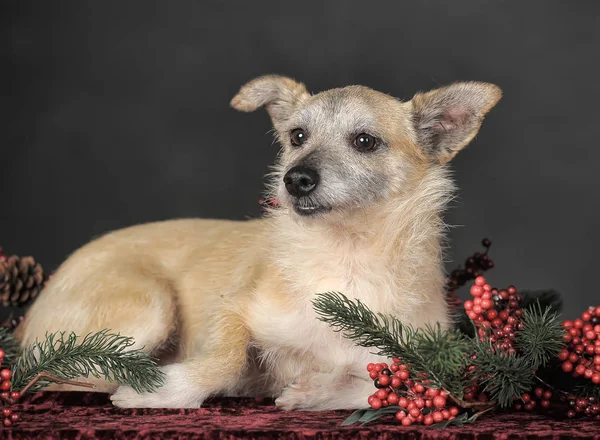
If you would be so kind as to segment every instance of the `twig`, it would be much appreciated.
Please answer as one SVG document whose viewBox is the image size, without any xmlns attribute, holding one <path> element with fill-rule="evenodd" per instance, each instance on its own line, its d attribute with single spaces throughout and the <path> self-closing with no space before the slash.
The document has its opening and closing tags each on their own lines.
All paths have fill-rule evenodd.
<svg viewBox="0 0 600 440">
<path fill-rule="evenodd" d="M 61 383 L 66 384 L 88 388 L 95 388 L 96 385 L 91 383 L 69 380 L 57 377 L 45 372 L 40 372 L 20 391 L 20 395 L 23 396 L 36 382 L 42 378 L 46 378 L 56 383 Z"/>
<path fill-rule="evenodd" d="M 459 406 L 463 408 L 486 408 L 485 411 L 489 410 L 496 407 L 496 401 L 482 402 L 467 402 L 461 399 L 456 397 L 449 392 L 448 397 L 452 400 Z"/>
<path fill-rule="evenodd" d="M 493 407 L 490 407 L 481 411 L 475 413 L 474 415 L 478 418 L 484 414 L 491 411 L 495 408 L 495 406 L 491 406 Z"/>
</svg>

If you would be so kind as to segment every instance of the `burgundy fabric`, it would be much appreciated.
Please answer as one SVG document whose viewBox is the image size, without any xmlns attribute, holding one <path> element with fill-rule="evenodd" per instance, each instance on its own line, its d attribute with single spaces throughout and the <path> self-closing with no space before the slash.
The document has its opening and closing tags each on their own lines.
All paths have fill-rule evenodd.
<svg viewBox="0 0 600 440">
<path fill-rule="evenodd" d="M 341 423 L 352 411 L 296 412 L 284 412 L 277 409 L 270 400 L 221 398 L 207 402 L 204 408 L 181 410 L 149 409 L 139 410 L 113 408 L 106 394 L 72 393 L 38 393 L 16 407 L 22 419 L 12 428 L 4 428 L 0 433 L 2 439 L 36 438 L 45 440 L 60 439 L 222 439 L 242 438 L 263 439 L 285 438 L 290 439 L 377 439 L 409 438 L 414 439 L 561 439 L 584 438 L 600 439 L 600 423 L 588 420 L 555 420 L 533 414 L 496 414 L 481 419 L 473 425 L 435 429 L 420 427 L 401 427 L 391 415 L 364 426 L 341 427 Z"/>
</svg>

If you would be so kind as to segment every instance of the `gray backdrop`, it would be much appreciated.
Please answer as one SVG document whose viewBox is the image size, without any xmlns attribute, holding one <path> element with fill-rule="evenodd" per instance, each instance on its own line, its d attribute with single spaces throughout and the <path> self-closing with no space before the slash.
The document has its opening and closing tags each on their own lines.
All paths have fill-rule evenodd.
<svg viewBox="0 0 600 440">
<path fill-rule="evenodd" d="M 600 301 L 595 278 L 599 214 L 598 204 L 600 65 L 600 1 L 529 1 L 295 2 L 221 1 L 3 1 L 1 6 L 3 92 L 0 106 L 4 122 L 0 137 L 0 180 L 3 194 L 0 204 L 0 242 L 9 253 L 33 255 L 49 269 L 55 268 L 72 250 L 104 232 L 140 222 L 190 216 L 240 219 L 261 215 L 257 201 L 262 189 L 262 177 L 275 156 L 268 117 L 263 111 L 248 115 L 229 109 L 228 102 L 243 82 L 265 73 L 284 73 L 305 82 L 311 92 L 358 82 L 408 100 L 415 92 L 458 80 L 494 81 L 504 89 L 504 98 L 490 114 L 475 142 L 452 163 L 461 192 L 447 218 L 452 225 L 448 269 L 478 248 L 482 236 L 493 240 L 492 256 L 497 266 L 488 276 L 498 287 L 513 283 L 521 289 L 552 287 L 565 294 L 569 317 Z"/>
</svg>

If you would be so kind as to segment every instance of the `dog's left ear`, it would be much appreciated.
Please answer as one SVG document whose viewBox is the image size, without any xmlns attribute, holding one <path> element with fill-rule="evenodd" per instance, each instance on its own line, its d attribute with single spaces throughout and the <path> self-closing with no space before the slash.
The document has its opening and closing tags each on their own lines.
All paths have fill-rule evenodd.
<svg viewBox="0 0 600 440">
<path fill-rule="evenodd" d="M 296 105 L 297 105 L 310 96 L 304 85 L 290 78 L 276 75 L 269 75 L 260 77 L 249 82 L 242 87 L 236 96 L 231 100 L 231 106 L 238 110 L 248 112 L 256 110 L 260 107 L 265 106 L 275 126 L 287 119 Z"/>
<path fill-rule="evenodd" d="M 411 102 L 414 125 L 419 143 L 428 155 L 443 163 L 448 162 L 463 148 L 470 142 L 477 133 L 487 112 L 493 108 L 502 96 L 501 89 L 494 84 L 477 82 L 464 82 L 455 84 L 425 93 L 415 95 Z"/>
</svg>

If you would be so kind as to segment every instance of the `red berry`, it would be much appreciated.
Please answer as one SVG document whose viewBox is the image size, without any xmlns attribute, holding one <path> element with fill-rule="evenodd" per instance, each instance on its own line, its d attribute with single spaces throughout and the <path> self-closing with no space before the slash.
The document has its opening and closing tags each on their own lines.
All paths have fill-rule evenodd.
<svg viewBox="0 0 600 440">
<path fill-rule="evenodd" d="M 12 422 L 9 418 L 5 418 L 3 422 L 4 426 L 8 427 L 12 426 Z"/>
<path fill-rule="evenodd" d="M 472 302 L 474 301 L 468 300 L 464 302 L 464 307 L 466 311 L 471 311 L 473 307 L 474 303 Z"/>
<path fill-rule="evenodd" d="M 20 399 L 21 395 L 19 391 L 14 391 L 10 393 L 10 398 L 14 401 L 16 401 Z"/>
<path fill-rule="evenodd" d="M 382 400 L 386 399 L 388 396 L 388 391 L 384 389 L 380 389 L 375 393 L 375 397 Z"/>
<path fill-rule="evenodd" d="M 5 380 L 0 383 L 0 390 L 5 391 L 9 391 L 11 387 L 11 385 L 10 381 L 6 380 Z"/>
<path fill-rule="evenodd" d="M 380 372 L 384 369 L 383 365 L 381 364 L 375 364 L 374 369 L 375 371 Z"/>
<path fill-rule="evenodd" d="M 395 416 L 396 418 L 397 419 L 401 421 L 402 419 L 406 417 L 406 413 L 403 411 L 401 410 L 397 412 Z"/>
<path fill-rule="evenodd" d="M 401 424 L 404 426 L 409 426 L 411 425 L 413 421 L 411 417 L 403 417 L 401 420 Z"/>
<path fill-rule="evenodd" d="M 5 351 L 1 349 L 0 350 L 0 360 L 2 360 L 5 356 Z"/>
<path fill-rule="evenodd" d="M 443 409 L 442 412 L 443 417 L 447 420 L 450 416 L 450 414 L 449 410 L 445 409 Z"/>
<path fill-rule="evenodd" d="M 387 396 L 387 400 L 390 405 L 394 405 L 398 403 L 399 399 L 397 395 L 397 394 L 392 392 Z"/>
<path fill-rule="evenodd" d="M 562 361 L 564 361 L 568 358 L 569 354 L 568 350 L 564 349 L 563 349 L 559 352 L 558 357 L 558 359 Z"/>
<path fill-rule="evenodd" d="M 398 388 L 401 386 L 402 382 L 400 378 L 395 376 L 396 377 L 392 377 L 391 382 L 391 386 L 394 388 Z"/>
<path fill-rule="evenodd" d="M 382 374 L 378 376 L 379 383 L 380 385 L 387 386 L 391 383 L 391 379 L 389 376 Z"/>
<path fill-rule="evenodd" d="M 421 414 L 421 410 L 418 408 L 413 408 L 409 410 L 409 415 L 415 418 L 416 418 Z"/>
<path fill-rule="evenodd" d="M 377 379 L 379 377 L 379 373 L 377 371 L 373 370 L 369 372 L 369 377 L 372 379 Z"/>
<path fill-rule="evenodd" d="M 409 402 L 407 401 L 409 400 L 404 397 L 400 397 L 398 401 L 398 406 L 403 408 L 407 408 Z"/>
<path fill-rule="evenodd" d="M 525 403 L 529 403 L 531 401 L 531 397 L 528 393 L 524 393 L 521 397 L 521 400 Z"/>
<path fill-rule="evenodd" d="M 600 373 L 594 373 L 591 377 L 591 381 L 595 384 L 600 384 Z"/>
<path fill-rule="evenodd" d="M 433 400 L 433 405 L 437 408 L 441 408 L 445 406 L 446 404 L 446 398 L 442 396 L 435 396 Z"/>
<path fill-rule="evenodd" d="M 418 398 L 414 400 L 415 404 L 417 408 L 421 409 L 425 407 L 425 400 L 422 398 Z"/>
<path fill-rule="evenodd" d="M 409 378 L 409 374 L 407 370 L 400 370 L 397 374 L 400 379 L 402 380 L 406 380 Z"/>
<path fill-rule="evenodd" d="M 452 416 L 457 416 L 459 414 L 459 410 L 458 407 L 454 406 L 452 408 L 451 406 L 449 410 L 451 415 Z"/>
<path fill-rule="evenodd" d="M 427 426 L 433 424 L 433 419 L 432 415 L 428 414 L 424 416 L 423 420 L 423 424 Z"/>
<path fill-rule="evenodd" d="M 493 307 L 493 303 L 492 301 L 488 299 L 483 299 L 481 303 L 481 308 L 485 310 L 490 309 Z"/>
<path fill-rule="evenodd" d="M 443 421 L 444 419 L 444 417 L 441 411 L 436 411 L 431 414 L 434 421 L 434 422 L 439 423 Z"/>
<path fill-rule="evenodd" d="M 475 285 L 470 288 L 470 294 L 475 297 L 480 297 L 483 293 L 484 292 L 483 287 L 478 285 Z"/>
<path fill-rule="evenodd" d="M 2 411 L 3 416 L 8 417 L 12 414 L 12 410 L 8 408 L 3 408 Z"/>
<path fill-rule="evenodd" d="M 382 406 L 382 402 L 379 398 L 375 397 L 370 404 L 373 409 L 377 410 L 381 408 Z"/>
<path fill-rule="evenodd" d="M 372 395 L 368 397 L 368 404 L 371 405 L 372 401 L 377 397 L 374 395 Z"/>
<path fill-rule="evenodd" d="M 7 369 L 3 369 L 1 370 L 0 371 L 0 379 L 5 380 L 9 380 L 12 378 L 12 374 L 11 370 Z"/>
<path fill-rule="evenodd" d="M 423 393 L 425 391 L 425 387 L 421 384 L 418 384 L 418 383 L 414 385 L 414 388 L 415 392 L 419 393 Z"/>
<path fill-rule="evenodd" d="M 475 283 L 478 287 L 479 286 L 483 287 L 486 283 L 486 279 L 482 276 L 478 276 L 477 278 L 476 276 Z"/>
<path fill-rule="evenodd" d="M 366 369 L 367 367 L 367 371 L 369 371 L 369 372 L 373 370 L 375 366 L 375 364 L 373 363 L 368 363 Z"/>
<path fill-rule="evenodd" d="M 540 405 L 544 408 L 549 408 L 550 406 L 550 401 L 545 399 L 541 401 Z"/>
</svg>

